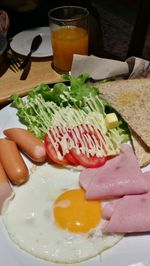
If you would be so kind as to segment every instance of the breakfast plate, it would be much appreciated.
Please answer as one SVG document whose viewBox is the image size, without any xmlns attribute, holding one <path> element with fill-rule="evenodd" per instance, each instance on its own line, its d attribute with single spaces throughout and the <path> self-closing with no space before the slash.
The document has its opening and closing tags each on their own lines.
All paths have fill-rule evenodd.
<svg viewBox="0 0 150 266">
<path fill-rule="evenodd" d="M 10 240 L 6 230 L 1 219 L 0 222 L 0 242 L 1 252 L 0 261 L 0 265 L 23 266 L 54 266 L 58 265 L 86 266 L 84 265 L 94 266 L 98 265 L 103 266 L 115 265 L 116 266 L 150 266 L 150 254 L 149 250 L 150 242 L 150 234 L 134 234 L 123 237 L 121 241 L 113 247 L 105 251 L 101 254 L 92 259 L 90 259 L 84 262 L 72 264 L 57 264 L 44 261 L 33 256 L 20 249 L 17 245 Z M 0 137 L 4 137 L 3 132 L 4 129 L 12 127 L 20 127 L 24 128 L 24 126 L 18 121 L 18 117 L 16 115 L 16 109 L 8 105 L 0 111 Z M 31 163 L 26 157 L 25 160 L 29 168 L 31 167 Z M 148 167 L 144 169 L 150 170 L 150 166 L 146 166 Z M 62 177 L 65 171 L 62 168 Z"/>
<path fill-rule="evenodd" d="M 32 57 L 47 57 L 52 55 L 52 49 L 50 39 L 50 31 L 49 27 L 39 27 L 35 28 L 32 28 L 21 32 L 15 35 L 12 40 L 10 44 L 12 50 L 19 54 L 26 56 L 29 53 L 30 49 L 31 43 L 33 39 L 36 35 L 40 34 L 42 38 L 42 42 L 40 46 L 37 51 L 35 51 L 32 55 Z"/>
</svg>

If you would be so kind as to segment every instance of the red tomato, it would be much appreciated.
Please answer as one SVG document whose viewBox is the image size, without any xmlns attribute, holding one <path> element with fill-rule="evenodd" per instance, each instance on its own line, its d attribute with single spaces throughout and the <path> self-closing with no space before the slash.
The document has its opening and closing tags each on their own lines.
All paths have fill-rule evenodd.
<svg viewBox="0 0 150 266">
<path fill-rule="evenodd" d="M 95 168 L 101 166 L 106 162 L 107 158 L 108 157 L 104 157 L 100 158 L 95 155 L 91 155 L 87 156 L 87 155 L 81 152 L 80 153 L 80 154 L 77 153 L 77 149 L 72 147 L 71 143 L 74 142 L 73 147 L 76 146 L 81 149 L 82 145 L 86 145 L 89 150 L 90 148 L 89 139 L 92 143 L 96 139 L 99 144 L 101 140 L 103 137 L 99 129 L 95 129 L 94 126 L 90 126 L 86 124 L 82 125 L 80 125 L 73 128 L 74 129 L 56 127 L 54 128 L 49 130 L 50 137 L 46 133 L 45 140 L 45 144 L 47 153 L 51 159 L 53 161 L 59 164 L 64 165 L 81 165 L 88 168 Z M 56 143 L 58 151 L 59 151 L 61 155 L 63 155 L 62 148 L 61 144 L 62 138 L 65 139 L 66 143 L 67 143 L 68 147 L 71 147 L 69 151 L 63 156 L 62 160 L 59 159 L 56 151 L 54 146 L 53 145 L 53 141 Z"/>
<path fill-rule="evenodd" d="M 104 165 L 107 160 L 107 157 L 97 157 L 95 154 L 94 156 L 90 155 L 88 156 L 80 151 L 80 154 L 78 154 L 76 149 L 74 148 L 70 150 L 70 152 L 71 154 L 78 163 L 78 164 L 88 168 L 95 168 Z M 103 137 L 99 129 L 95 129 L 93 125 L 91 126 L 86 124 L 84 125 L 77 126 L 78 132 L 79 130 L 78 147 L 82 147 L 81 146 L 80 140 L 81 142 L 84 138 L 84 142 L 85 141 L 88 148 L 91 148 L 87 140 L 86 142 L 87 137 L 88 137 L 92 140 L 94 140 L 94 136 L 96 138 L 99 143 L 100 143 L 100 135 L 103 139 Z M 75 131 L 75 127 L 74 129 L 74 133 Z"/>
<path fill-rule="evenodd" d="M 79 165 L 78 161 L 77 161 L 70 151 L 68 152 L 70 153 L 68 153 L 64 156 L 66 160 L 68 160 L 71 165 L 75 165 L 75 166 Z"/>
<path fill-rule="evenodd" d="M 74 158 L 78 163 L 78 164 L 83 166 L 87 168 L 94 168 L 99 167 L 103 165 L 104 165 L 107 160 L 107 157 L 97 157 L 96 155 L 92 156 L 90 156 L 88 157 L 87 155 L 80 152 L 80 154 L 77 154 L 77 152 L 75 148 L 73 149 L 71 149 L 70 152 Z"/>
<path fill-rule="evenodd" d="M 66 153 L 61 160 L 59 159 L 56 151 L 47 133 L 45 136 L 45 143 L 46 151 L 48 155 L 52 161 L 58 164 L 65 165 L 78 165 L 78 163 L 71 154 L 70 152 Z M 55 138 L 52 130 L 49 130 L 49 133 L 54 141 L 57 143 L 58 149 L 61 155 L 62 155 L 62 148 L 58 141 Z M 65 132 L 58 127 L 54 128 L 56 129 L 58 139 L 61 140 L 63 136 L 64 133 L 65 135 Z"/>
<path fill-rule="evenodd" d="M 46 151 L 48 155 L 52 161 L 58 164 L 64 165 L 68 165 L 69 163 L 69 161 L 65 158 L 64 158 L 61 160 L 59 159 L 56 151 L 48 136 L 48 134 L 46 134 L 45 137 L 45 143 Z"/>
</svg>

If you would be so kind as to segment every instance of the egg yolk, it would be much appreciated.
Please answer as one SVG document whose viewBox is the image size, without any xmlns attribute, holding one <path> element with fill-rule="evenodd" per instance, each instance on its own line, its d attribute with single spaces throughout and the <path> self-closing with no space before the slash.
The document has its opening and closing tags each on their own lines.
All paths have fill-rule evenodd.
<svg viewBox="0 0 150 266">
<path fill-rule="evenodd" d="M 53 205 L 54 217 L 57 224 L 62 228 L 69 231 L 76 233 L 85 233 L 89 231 L 91 229 L 97 226 L 101 219 L 101 205 L 99 201 L 93 200 L 86 200 L 85 198 L 85 194 L 84 190 L 80 189 L 72 189 L 74 190 L 70 190 L 66 191 L 57 198 Z"/>
</svg>

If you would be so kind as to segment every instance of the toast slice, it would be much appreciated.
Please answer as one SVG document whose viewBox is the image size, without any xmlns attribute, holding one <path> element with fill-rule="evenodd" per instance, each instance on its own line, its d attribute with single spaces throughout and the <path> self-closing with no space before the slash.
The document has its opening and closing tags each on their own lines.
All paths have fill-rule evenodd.
<svg viewBox="0 0 150 266">
<path fill-rule="evenodd" d="M 130 129 L 131 135 L 132 145 L 137 159 L 140 166 L 141 167 L 143 167 L 150 163 L 150 150 L 145 144 L 138 136 L 137 134 Z"/>
<path fill-rule="evenodd" d="M 126 122 L 131 130 L 131 136 L 133 145 L 137 158 L 139 162 L 140 166 L 144 166 L 150 162 L 150 78 L 145 79 L 143 78 L 141 79 L 121 80 L 113 81 L 102 83 L 98 85 L 104 97 L 111 105 L 122 117 Z"/>
</svg>

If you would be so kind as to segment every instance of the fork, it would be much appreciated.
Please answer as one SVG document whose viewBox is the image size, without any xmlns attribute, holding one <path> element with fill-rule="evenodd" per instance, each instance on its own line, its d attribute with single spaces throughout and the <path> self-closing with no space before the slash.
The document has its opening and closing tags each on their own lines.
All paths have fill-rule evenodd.
<svg viewBox="0 0 150 266">
<path fill-rule="evenodd" d="M 8 67 L 9 68 L 14 72 L 18 72 L 19 70 L 20 65 L 21 61 L 21 59 L 15 54 L 11 52 L 10 52 L 7 50 L 4 55 L 4 61 Z"/>
<path fill-rule="evenodd" d="M 21 59 L 16 55 L 18 54 L 13 53 L 12 49 L 11 51 L 10 43 L 12 40 L 12 38 L 9 38 L 7 41 L 7 47 L 4 53 L 4 61 L 5 63 L 8 67 L 9 68 L 14 72 L 17 72 L 19 69 L 21 63 Z"/>
</svg>

